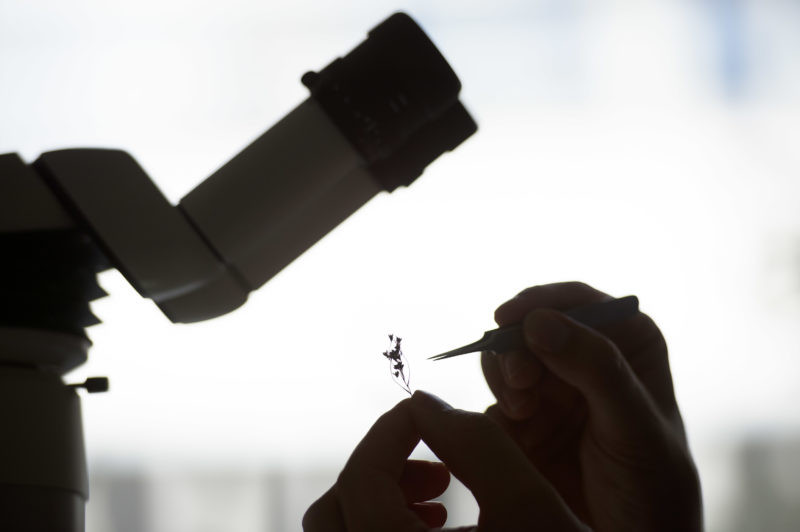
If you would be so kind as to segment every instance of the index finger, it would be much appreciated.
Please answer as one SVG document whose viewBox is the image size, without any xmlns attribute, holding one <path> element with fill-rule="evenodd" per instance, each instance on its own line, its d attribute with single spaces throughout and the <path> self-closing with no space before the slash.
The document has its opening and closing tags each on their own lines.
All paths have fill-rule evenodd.
<svg viewBox="0 0 800 532">
<path fill-rule="evenodd" d="M 348 532 L 383 530 L 390 531 L 407 531 L 425 529 L 424 525 L 417 515 L 408 508 L 405 496 L 398 482 L 403 472 L 407 458 L 419 441 L 419 435 L 410 413 L 410 399 L 405 399 L 379 418 L 354 450 L 339 477 L 335 487 Z"/>
<path fill-rule="evenodd" d="M 526 525 L 533 529 L 557 531 L 581 529 L 579 522 L 556 491 L 536 469 L 508 435 L 485 415 L 456 409 L 432 395 L 417 390 L 410 400 L 412 415 L 423 440 L 474 495 L 480 507 L 481 519 L 487 530 L 503 529 L 506 524 L 513 523 L 523 530 Z"/>
<path fill-rule="evenodd" d="M 498 307 L 495 312 L 495 320 L 499 325 L 503 326 L 521 322 L 525 315 L 535 308 L 552 308 L 558 310 L 566 310 L 590 303 L 613 299 L 609 295 L 581 282 L 563 282 L 536 286 L 527 288 Z"/>
</svg>

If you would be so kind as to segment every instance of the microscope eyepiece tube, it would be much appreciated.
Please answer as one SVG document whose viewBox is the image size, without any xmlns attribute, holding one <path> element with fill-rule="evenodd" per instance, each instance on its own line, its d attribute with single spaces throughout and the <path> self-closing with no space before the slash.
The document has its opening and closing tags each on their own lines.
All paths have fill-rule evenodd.
<svg viewBox="0 0 800 532">
<path fill-rule="evenodd" d="M 444 58 L 416 23 L 406 15 L 398 12 L 371 31 L 367 39 L 345 57 L 337 59 L 318 73 L 308 72 L 301 81 L 311 90 L 311 96 L 182 199 L 179 207 L 208 244 L 251 291 L 262 285 L 380 191 L 390 191 L 413 182 L 428 164 L 444 152 L 452 150 L 478 128 L 459 101 L 460 82 Z"/>
<path fill-rule="evenodd" d="M 258 288 L 382 189 L 366 170 L 363 158 L 338 130 L 315 100 L 308 99 L 296 108 L 181 200 L 180 207 L 209 244 L 242 279 L 251 290 Z"/>
</svg>

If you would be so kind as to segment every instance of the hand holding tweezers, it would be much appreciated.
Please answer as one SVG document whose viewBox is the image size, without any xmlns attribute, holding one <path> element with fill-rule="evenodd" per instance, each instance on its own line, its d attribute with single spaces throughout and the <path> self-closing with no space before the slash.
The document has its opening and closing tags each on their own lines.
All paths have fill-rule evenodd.
<svg viewBox="0 0 800 532">
<path fill-rule="evenodd" d="M 637 297 L 632 295 L 621 298 L 587 304 L 564 312 L 564 314 L 584 325 L 594 328 L 621 321 L 636 314 L 639 310 Z M 522 332 L 522 324 L 516 324 L 485 332 L 482 338 L 476 342 L 464 346 L 429 358 L 429 360 L 440 360 L 473 352 L 484 351 L 499 353 L 505 352 L 520 348 L 525 345 Z"/>
</svg>

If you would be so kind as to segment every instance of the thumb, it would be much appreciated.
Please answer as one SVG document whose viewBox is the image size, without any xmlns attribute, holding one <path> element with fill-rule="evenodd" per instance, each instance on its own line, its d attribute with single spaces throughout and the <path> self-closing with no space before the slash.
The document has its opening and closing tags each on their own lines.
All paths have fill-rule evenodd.
<svg viewBox="0 0 800 532">
<path fill-rule="evenodd" d="M 616 345 L 600 333 L 573 320 L 560 312 L 548 309 L 535 309 L 525 316 L 523 330 L 527 346 L 552 373 L 579 391 L 587 401 L 591 422 L 600 433 L 617 439 L 644 436 L 648 427 L 658 430 L 660 416 L 648 392 L 641 383 Z"/>
<path fill-rule="evenodd" d="M 480 508 L 480 530 L 528 530 L 571 531 L 585 530 L 556 490 L 533 465 L 518 446 L 503 429 L 484 414 L 455 409 L 436 396 L 417 390 L 410 399 L 412 417 L 422 439 L 450 470 L 473 494 Z"/>
</svg>

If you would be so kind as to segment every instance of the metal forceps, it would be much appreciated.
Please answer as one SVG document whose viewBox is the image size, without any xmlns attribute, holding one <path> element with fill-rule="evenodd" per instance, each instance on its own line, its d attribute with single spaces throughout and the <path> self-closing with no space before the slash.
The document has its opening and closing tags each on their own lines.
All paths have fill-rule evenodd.
<svg viewBox="0 0 800 532">
<path fill-rule="evenodd" d="M 639 309 L 637 296 L 632 295 L 621 298 L 587 304 L 564 312 L 564 314 L 584 325 L 594 328 L 621 321 L 636 314 Z M 444 353 L 430 357 L 429 360 L 441 360 L 473 352 L 484 351 L 499 353 L 505 352 L 520 348 L 525 345 L 522 332 L 522 324 L 516 324 L 488 331 L 478 341 Z"/>
</svg>

